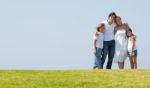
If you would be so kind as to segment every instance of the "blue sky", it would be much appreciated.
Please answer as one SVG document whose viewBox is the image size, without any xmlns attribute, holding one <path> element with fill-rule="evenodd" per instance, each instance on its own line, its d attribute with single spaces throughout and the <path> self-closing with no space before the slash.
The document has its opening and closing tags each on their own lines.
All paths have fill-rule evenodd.
<svg viewBox="0 0 150 88">
<path fill-rule="evenodd" d="M 139 68 L 144 69 L 150 69 L 150 63 L 149 65 L 150 60 L 149 47 L 150 43 L 149 36 L 150 31 L 149 30 L 149 19 L 150 13 L 148 10 L 150 7 L 150 0 L 0 0 L 0 12 L 1 10 L 0 19 L 0 69 L 91 69 L 93 65 L 93 61 L 92 46 L 92 37 L 95 30 L 95 26 L 102 21 L 107 19 L 108 14 L 114 10 L 118 15 L 122 17 L 123 22 L 127 22 L 132 27 L 133 31 L 137 36 L 138 58 L 138 62 Z M 125 68 L 128 69 L 130 64 L 127 58 Z M 117 69 L 117 65 L 113 62 L 113 69 Z"/>
</svg>

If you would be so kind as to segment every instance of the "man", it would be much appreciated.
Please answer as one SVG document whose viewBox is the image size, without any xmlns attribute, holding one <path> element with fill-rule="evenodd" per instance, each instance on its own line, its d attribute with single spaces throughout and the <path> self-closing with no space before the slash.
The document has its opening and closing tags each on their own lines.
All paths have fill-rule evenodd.
<svg viewBox="0 0 150 88">
<path fill-rule="evenodd" d="M 107 64 L 106 69 L 111 69 L 112 63 L 114 56 L 115 50 L 115 46 L 114 33 L 114 29 L 116 25 L 115 20 L 116 15 L 115 12 L 111 12 L 108 16 L 108 19 L 106 19 L 108 20 L 101 22 L 105 24 L 104 40 L 103 49 L 102 61 L 101 65 L 102 65 L 101 67 L 103 68 L 103 64 L 104 65 L 107 54 L 108 54 L 108 60 Z"/>
</svg>

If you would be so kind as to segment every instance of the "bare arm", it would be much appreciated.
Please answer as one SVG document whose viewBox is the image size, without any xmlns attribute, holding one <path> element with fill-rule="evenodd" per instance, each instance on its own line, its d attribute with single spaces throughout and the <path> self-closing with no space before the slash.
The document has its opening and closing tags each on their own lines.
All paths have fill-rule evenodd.
<svg viewBox="0 0 150 88">
<path fill-rule="evenodd" d="M 134 50 L 136 40 L 136 36 L 133 36 L 132 41 L 133 42 L 132 51 Z"/>
<path fill-rule="evenodd" d="M 93 40 L 93 52 L 95 55 L 96 51 L 96 40 Z"/>
<path fill-rule="evenodd" d="M 95 55 L 96 51 L 96 32 L 93 37 L 93 52 Z"/>
</svg>

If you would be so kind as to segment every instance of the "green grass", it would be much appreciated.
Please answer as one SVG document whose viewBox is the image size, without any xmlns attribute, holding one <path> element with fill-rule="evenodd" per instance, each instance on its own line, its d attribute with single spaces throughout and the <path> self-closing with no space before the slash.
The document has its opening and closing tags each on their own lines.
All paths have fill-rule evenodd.
<svg viewBox="0 0 150 88">
<path fill-rule="evenodd" d="M 47 70 L 43 71 L 27 70 L 0 70 L 0 88 L 150 88 L 150 70 Z"/>
</svg>

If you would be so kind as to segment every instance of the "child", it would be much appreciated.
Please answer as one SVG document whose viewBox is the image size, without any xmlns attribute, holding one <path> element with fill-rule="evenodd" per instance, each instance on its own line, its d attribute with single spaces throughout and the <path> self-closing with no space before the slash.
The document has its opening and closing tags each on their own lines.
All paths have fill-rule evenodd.
<svg viewBox="0 0 150 88">
<path fill-rule="evenodd" d="M 93 51 L 95 58 L 94 66 L 93 69 L 97 69 L 95 68 L 99 69 L 103 68 L 101 66 L 101 58 L 102 54 L 103 42 L 103 33 L 105 29 L 105 27 L 103 23 L 102 23 L 100 24 L 96 27 L 97 32 L 96 30 L 96 33 L 94 34 L 93 41 L 94 39 L 93 44 Z"/>
<path fill-rule="evenodd" d="M 128 38 L 128 53 L 130 61 L 131 67 L 131 69 L 137 69 L 137 54 L 136 41 L 136 36 L 132 33 L 132 29 L 129 28 L 126 33 L 126 34 Z"/>
</svg>

